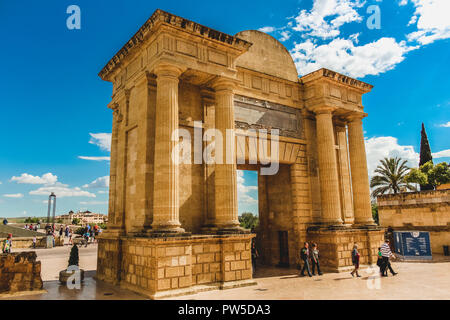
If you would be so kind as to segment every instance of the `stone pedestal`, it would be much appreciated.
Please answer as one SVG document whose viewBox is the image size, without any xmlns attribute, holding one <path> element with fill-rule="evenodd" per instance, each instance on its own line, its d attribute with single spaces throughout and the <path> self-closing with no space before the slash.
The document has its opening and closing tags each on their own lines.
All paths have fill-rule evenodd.
<svg viewBox="0 0 450 320">
<path fill-rule="evenodd" d="M 34 291 L 40 293 L 43 287 L 43 283 L 41 277 L 41 262 L 36 260 L 36 253 L 32 251 L 33 252 L 27 252 L 4 254 L 0 254 L 0 294 L 14 294 L 22 292 Z"/>
<path fill-rule="evenodd" d="M 252 279 L 251 249 L 252 234 L 232 235 L 197 235 L 193 236 L 152 238 L 144 237 L 128 237 L 114 238 L 100 237 L 98 255 L 97 278 L 108 283 L 118 284 L 122 287 L 148 296 L 153 299 L 164 297 L 191 294 L 202 290 L 222 289 L 256 284 Z"/>
<path fill-rule="evenodd" d="M 350 229 L 335 230 L 331 230 L 323 228 L 318 228 L 313 230 L 308 230 L 307 235 L 307 240 L 310 244 L 314 242 L 317 243 L 320 254 L 320 260 L 321 268 L 328 272 L 344 272 L 353 268 L 351 254 L 354 244 L 357 243 L 360 256 L 360 265 L 372 265 L 376 263 L 378 249 L 384 241 L 384 230 L 380 228 L 375 228 L 371 230 L 354 228 Z"/>
</svg>

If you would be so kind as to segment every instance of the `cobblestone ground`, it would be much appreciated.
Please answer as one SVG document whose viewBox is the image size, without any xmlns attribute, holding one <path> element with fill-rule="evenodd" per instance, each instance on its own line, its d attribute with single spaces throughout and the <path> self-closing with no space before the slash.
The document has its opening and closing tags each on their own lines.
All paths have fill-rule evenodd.
<svg viewBox="0 0 450 320">
<path fill-rule="evenodd" d="M 379 278 L 376 273 L 366 269 L 361 271 L 362 278 L 354 278 L 348 273 L 331 273 L 311 278 L 298 276 L 298 271 L 290 269 L 260 268 L 256 276 L 257 285 L 253 286 L 233 289 L 208 291 L 186 296 L 170 298 L 174 299 L 208 299 L 215 300 L 236 299 L 240 300 L 277 299 L 289 300 L 318 299 L 362 299 L 366 300 L 417 299 L 441 299 L 450 300 L 450 262 L 431 263 L 393 262 L 393 269 L 399 273 L 396 277 Z M 138 294 L 99 282 L 93 279 L 96 270 L 97 244 L 90 244 L 87 248 L 81 247 L 79 251 L 80 259 L 80 267 L 86 271 L 86 278 L 81 290 L 69 290 L 57 282 L 59 271 L 66 268 L 70 250 L 70 246 L 59 247 L 51 249 L 36 249 L 37 255 L 42 264 L 42 276 L 47 293 L 34 295 L 11 297 L 13 299 L 146 299 Z M 25 249 L 18 249 L 14 251 L 25 251 Z"/>
</svg>

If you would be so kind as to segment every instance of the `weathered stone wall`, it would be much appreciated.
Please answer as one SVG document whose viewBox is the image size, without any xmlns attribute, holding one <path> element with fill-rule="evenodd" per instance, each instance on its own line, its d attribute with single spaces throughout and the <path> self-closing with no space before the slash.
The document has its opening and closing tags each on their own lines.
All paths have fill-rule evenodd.
<svg viewBox="0 0 450 320">
<path fill-rule="evenodd" d="M 36 261 L 36 252 L 22 252 L 20 253 L 0 254 L 0 293 L 14 293 L 22 291 L 42 290 L 43 284 L 41 277 L 41 265 L 40 261 Z"/>
<path fill-rule="evenodd" d="M 347 267 L 352 266 L 351 253 L 355 242 L 358 246 L 358 251 L 360 254 L 360 264 L 365 265 L 375 264 L 376 262 L 378 249 L 384 241 L 384 230 L 345 229 L 341 230 L 312 230 L 308 231 L 307 238 L 309 243 L 317 243 L 320 254 L 320 262 L 324 269 L 330 271 L 344 271 L 348 269 Z"/>
<path fill-rule="evenodd" d="M 13 237 L 12 250 L 14 250 L 14 248 L 32 248 L 33 246 L 33 238 L 31 237 Z M 46 237 L 37 237 L 36 240 L 36 247 L 45 247 L 46 241 Z M 0 242 L 2 243 L 6 238 L 0 238 Z M 55 240 L 55 244 L 58 245 L 56 242 Z"/>
<path fill-rule="evenodd" d="M 377 201 L 379 213 L 380 225 L 384 227 L 401 227 L 406 225 L 419 226 L 446 226 L 450 224 L 450 189 L 445 190 L 427 191 L 418 192 L 404 193 L 394 195 L 385 195 L 378 197 Z"/>
<path fill-rule="evenodd" d="M 443 253 L 443 245 L 450 245 L 450 189 L 445 190 L 425 191 L 419 192 L 403 193 L 395 195 L 385 195 L 378 197 L 377 201 L 378 205 L 380 225 L 384 227 L 391 227 L 395 230 L 414 230 L 429 231 L 432 251 L 434 253 Z"/>
<path fill-rule="evenodd" d="M 250 246 L 252 235 L 234 235 L 232 236 L 196 236 L 180 238 L 136 238 L 126 237 L 120 240 L 104 238 L 99 238 L 99 244 L 97 274 L 98 279 L 111 283 L 117 284 L 134 291 L 139 292 L 154 298 L 166 295 L 184 294 L 191 291 L 195 292 L 197 285 L 213 284 L 220 288 L 240 280 L 248 280 L 252 278 L 251 267 Z"/>
</svg>

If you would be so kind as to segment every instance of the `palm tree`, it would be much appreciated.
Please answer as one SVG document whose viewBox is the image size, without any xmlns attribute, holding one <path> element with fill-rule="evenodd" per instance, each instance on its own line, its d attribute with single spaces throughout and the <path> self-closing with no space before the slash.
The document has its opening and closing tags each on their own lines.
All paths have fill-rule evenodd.
<svg viewBox="0 0 450 320">
<path fill-rule="evenodd" d="M 394 157 L 396 158 L 385 158 L 379 161 L 382 163 L 376 167 L 375 173 L 379 174 L 372 177 L 370 183 L 370 187 L 374 188 L 372 192 L 372 197 L 375 198 L 380 195 L 388 193 L 392 193 L 396 194 L 402 191 L 417 191 L 416 187 L 410 183 L 406 182 L 405 178 L 410 168 L 406 165 L 407 161 L 400 158 Z"/>
</svg>

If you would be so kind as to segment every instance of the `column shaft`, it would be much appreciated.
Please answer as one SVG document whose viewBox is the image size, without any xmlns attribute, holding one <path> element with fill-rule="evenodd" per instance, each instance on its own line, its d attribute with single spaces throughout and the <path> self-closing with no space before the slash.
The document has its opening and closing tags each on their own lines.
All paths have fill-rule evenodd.
<svg viewBox="0 0 450 320">
<path fill-rule="evenodd" d="M 353 200 L 355 220 L 355 224 L 366 225 L 373 225 L 374 223 L 371 211 L 370 190 L 368 176 L 367 162 L 365 149 L 364 138 L 362 123 L 362 119 L 360 116 L 350 117 L 348 125 L 348 137 L 351 172 L 353 196 Z"/>
<path fill-rule="evenodd" d="M 339 176 L 341 188 L 342 217 L 344 224 L 349 225 L 353 224 L 354 220 L 353 207 L 352 201 L 351 180 L 350 175 L 348 153 L 347 138 L 347 134 L 345 124 L 341 125 L 337 125 L 336 130 L 337 140 L 339 148 L 337 154 L 338 154 Z"/>
<path fill-rule="evenodd" d="M 330 225 L 342 225 L 338 175 L 332 118 L 332 114 L 330 108 L 316 111 L 317 140 L 318 148 L 319 172 L 321 198 L 322 216 L 322 223 Z"/>
<path fill-rule="evenodd" d="M 118 130 L 119 122 L 118 124 L 119 111 L 116 109 L 113 113 L 113 120 L 111 141 L 110 164 L 110 174 L 109 193 L 109 197 L 108 216 L 109 226 L 114 227 L 117 225 L 116 216 L 116 183 L 117 161 L 117 154 L 118 134 Z"/>
<path fill-rule="evenodd" d="M 155 232 L 184 232 L 179 221 L 179 166 L 178 164 L 179 154 L 171 154 L 178 141 L 172 141 L 172 134 L 178 127 L 178 90 L 179 76 L 182 72 L 177 67 L 164 65 L 156 67 L 155 72 L 157 79 L 155 135 L 154 178 L 153 219 L 152 227 Z"/>
<path fill-rule="evenodd" d="M 222 151 L 222 163 L 216 158 L 215 171 L 215 220 L 214 224 L 220 229 L 239 228 L 237 204 L 237 186 L 235 150 L 226 150 L 235 148 L 234 119 L 234 114 L 233 91 L 234 83 L 230 81 L 222 81 L 219 79 L 214 86 L 216 93 L 215 122 L 215 127 L 222 135 L 224 141 Z M 231 145 L 231 148 L 227 148 L 227 145 Z M 230 156 L 227 157 L 227 151 Z M 218 152 L 216 149 L 216 157 Z"/>
</svg>

